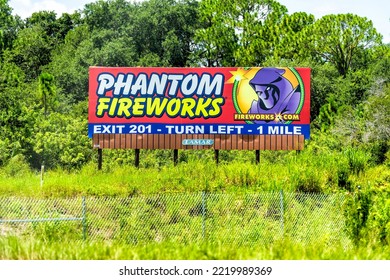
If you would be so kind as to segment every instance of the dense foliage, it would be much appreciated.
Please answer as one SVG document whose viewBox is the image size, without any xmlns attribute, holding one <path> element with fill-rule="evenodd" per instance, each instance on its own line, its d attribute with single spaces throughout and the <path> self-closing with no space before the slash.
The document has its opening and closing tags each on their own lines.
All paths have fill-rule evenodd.
<svg viewBox="0 0 390 280">
<path fill-rule="evenodd" d="M 389 171 L 390 161 L 390 84 L 390 46 L 382 43 L 382 38 L 369 19 L 351 14 L 328 15 L 316 20 L 313 15 L 301 12 L 292 14 L 276 0 L 201 0 L 150 0 L 139 3 L 122 0 L 97 1 L 72 14 L 57 15 L 51 11 L 40 11 L 23 20 L 18 16 L 14 16 L 8 0 L 0 0 L 0 167 L 4 176 L 15 176 L 39 169 L 43 163 L 46 169 L 85 170 L 95 159 L 87 133 L 88 66 L 110 66 L 299 66 L 312 68 L 311 102 L 312 136 L 301 159 L 308 161 L 318 158 L 331 162 L 301 165 L 300 170 L 274 179 L 276 183 L 291 182 L 291 188 L 301 191 L 348 191 L 354 195 L 347 213 L 350 234 L 357 242 L 371 234 L 377 233 L 381 242 L 390 243 Z M 169 165 L 166 151 L 157 151 L 145 154 L 144 167 L 162 169 Z M 128 164 L 131 160 L 129 151 L 111 151 L 105 155 L 119 166 Z M 245 180 L 231 179 L 237 187 L 254 185 L 258 188 L 263 182 L 249 172 L 241 174 Z M 245 158 L 241 153 L 222 153 L 222 162 L 228 162 L 238 157 Z M 363 173 L 385 170 L 373 181 L 365 181 Z M 286 154 L 268 156 L 270 165 L 282 159 Z M 189 157 L 184 153 L 179 160 L 186 163 Z M 197 154 L 195 156 L 212 160 L 212 156 Z M 227 182 L 215 175 L 212 179 L 220 182 Z M 357 184 L 366 184 L 358 191 Z M 148 156 L 158 160 L 149 161 Z"/>
</svg>

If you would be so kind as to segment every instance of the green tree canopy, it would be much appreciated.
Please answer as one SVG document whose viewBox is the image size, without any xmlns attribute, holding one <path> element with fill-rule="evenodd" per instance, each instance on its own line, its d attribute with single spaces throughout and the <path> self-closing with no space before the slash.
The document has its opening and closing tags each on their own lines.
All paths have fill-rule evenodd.
<svg viewBox="0 0 390 280">
<path fill-rule="evenodd" d="M 189 57 L 191 53 L 193 42 L 193 37 L 198 24 L 197 1 L 193 0 L 178 1 L 174 0 L 150 0 L 142 3 L 138 8 L 134 21 L 134 25 L 132 29 L 132 36 L 136 52 L 140 60 L 145 55 L 149 57 L 154 55 L 158 57 L 160 65 L 153 66 L 186 66 L 190 64 Z"/>
<path fill-rule="evenodd" d="M 372 22 L 366 18 L 351 14 L 327 15 L 316 21 L 307 31 L 305 35 L 310 39 L 311 44 L 307 45 L 308 51 L 311 51 L 314 58 L 320 61 L 332 63 L 337 69 L 340 74 L 345 77 L 353 65 L 356 64 L 358 59 L 375 47 L 381 44 L 382 37 L 373 26 Z"/>
<path fill-rule="evenodd" d="M 203 0 L 200 5 L 200 18 L 202 26 L 196 33 L 196 50 L 201 63 L 207 66 L 251 66 L 260 65 L 268 58 L 273 55 L 276 47 L 279 43 L 278 30 L 284 16 L 287 12 L 286 7 L 273 0 L 233 0 L 229 1 L 215 0 Z"/>
<path fill-rule="evenodd" d="M 22 26 L 22 22 L 20 18 L 12 16 L 12 9 L 9 5 L 7 0 L 0 0 L 0 63 L 1 61 L 4 50 L 11 48 L 13 42 L 16 37 L 18 32 Z"/>
<path fill-rule="evenodd" d="M 19 66 L 23 70 L 26 75 L 26 80 L 30 82 L 37 79 L 42 69 L 41 68 L 49 63 L 51 59 L 51 47 L 45 35 L 44 29 L 40 26 L 35 26 L 30 28 L 26 28 L 19 31 L 18 35 L 14 42 L 12 50 L 6 55 L 5 59 Z"/>
</svg>

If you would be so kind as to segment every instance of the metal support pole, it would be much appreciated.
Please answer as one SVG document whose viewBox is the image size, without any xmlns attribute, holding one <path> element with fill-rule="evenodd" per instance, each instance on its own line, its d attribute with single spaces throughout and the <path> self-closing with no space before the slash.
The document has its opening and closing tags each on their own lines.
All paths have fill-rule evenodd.
<svg viewBox="0 0 390 280">
<path fill-rule="evenodd" d="M 256 164 L 259 164 L 260 162 L 260 150 L 256 150 L 255 152 L 256 158 Z"/>
<path fill-rule="evenodd" d="M 41 165 L 41 178 L 40 183 L 41 189 L 43 187 L 44 179 L 44 165 Z"/>
<path fill-rule="evenodd" d="M 102 149 L 98 149 L 98 170 L 101 170 L 102 168 Z"/>
<path fill-rule="evenodd" d="M 173 159 L 174 165 L 175 167 L 178 163 L 178 149 L 174 149 L 173 152 Z"/>
<path fill-rule="evenodd" d="M 218 166 L 219 163 L 219 150 L 214 150 L 214 155 L 215 161 Z"/>
<path fill-rule="evenodd" d="M 135 149 L 135 167 L 138 168 L 139 168 L 140 158 L 140 149 Z"/>
<path fill-rule="evenodd" d="M 83 240 L 85 241 L 87 237 L 87 228 L 86 211 L 86 199 L 87 198 L 83 197 L 82 202 L 82 215 L 83 231 Z"/>
</svg>

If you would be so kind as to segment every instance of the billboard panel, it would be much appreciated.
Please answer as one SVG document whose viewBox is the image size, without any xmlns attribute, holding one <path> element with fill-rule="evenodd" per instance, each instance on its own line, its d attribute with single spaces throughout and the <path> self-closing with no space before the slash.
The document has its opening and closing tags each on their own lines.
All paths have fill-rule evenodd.
<svg viewBox="0 0 390 280">
<path fill-rule="evenodd" d="M 89 136 L 96 134 L 151 134 L 200 135 L 303 135 L 306 140 L 310 135 L 310 68 L 266 68 L 262 67 L 240 68 L 174 68 L 106 67 L 91 67 L 89 83 Z"/>
</svg>

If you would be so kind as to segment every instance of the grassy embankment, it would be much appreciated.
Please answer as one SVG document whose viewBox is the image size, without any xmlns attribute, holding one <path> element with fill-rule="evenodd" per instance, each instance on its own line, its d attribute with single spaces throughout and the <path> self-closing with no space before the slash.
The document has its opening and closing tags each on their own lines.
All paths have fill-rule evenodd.
<svg viewBox="0 0 390 280">
<path fill-rule="evenodd" d="M 217 167 L 212 158 L 213 154 L 209 151 L 192 154 L 186 150 L 190 156 L 183 155 L 184 160 L 174 167 L 167 154 L 161 159 L 154 159 L 152 154 L 145 155 L 145 161 L 141 156 L 141 168 L 137 169 L 130 164 L 118 164 L 105 159 L 102 171 L 97 171 L 96 163 L 91 163 L 76 171 L 52 170 L 45 172 L 43 187 L 40 187 L 40 173 L 26 171 L 17 165 L 9 168 L 20 170 L 11 175 L 7 168 L 0 170 L 0 192 L 2 196 L 57 197 L 69 197 L 86 195 L 101 196 L 126 196 L 136 194 L 168 193 L 208 191 L 213 192 L 259 192 L 263 191 L 312 192 L 333 193 L 349 191 L 354 191 L 357 185 L 378 179 L 377 177 L 367 178 L 370 174 L 387 167 L 369 168 L 368 159 L 355 160 L 350 156 L 340 153 L 323 153 L 319 155 L 313 155 L 308 152 L 297 154 L 293 152 L 263 152 L 260 165 L 254 164 L 254 154 L 249 152 L 239 152 L 231 151 L 221 155 L 222 161 Z"/>
<path fill-rule="evenodd" d="M 144 163 L 139 170 L 128 164 L 105 163 L 102 171 L 97 171 L 95 162 L 90 164 L 77 171 L 69 172 L 61 170 L 52 170 L 45 173 L 43 188 L 40 184 L 40 174 L 20 169 L 10 175 L 10 167 L 1 170 L 0 183 L 0 192 L 2 196 L 31 197 L 70 197 L 91 196 L 125 196 L 143 194 L 197 192 L 202 191 L 237 194 L 251 192 L 283 191 L 289 192 L 353 193 L 357 192 L 357 186 L 361 186 L 360 190 L 373 190 L 377 193 L 384 193 L 385 200 L 389 197 L 386 191 L 389 185 L 390 171 L 387 165 L 370 166 L 369 159 L 346 153 L 322 153 L 316 156 L 306 152 L 298 154 L 291 152 L 263 153 L 260 165 L 254 165 L 253 153 L 246 152 L 222 154 L 222 163 L 217 167 L 212 160 L 212 153 L 204 153 L 185 154 L 180 165 L 174 166 L 167 158 L 153 161 L 146 153 Z M 358 236 L 363 241 L 351 246 L 344 244 L 328 244 L 321 239 L 310 244 L 291 241 L 287 238 L 279 240 L 265 246 L 243 246 L 204 242 L 191 244 L 180 244 L 168 242 L 132 245 L 108 242 L 98 243 L 91 241 L 83 243 L 57 240 L 49 242 L 43 239 L 32 240 L 22 237 L 0 237 L 0 259 L 389 259 L 390 255 L 386 242 L 377 242 L 376 236 Z"/>
<path fill-rule="evenodd" d="M 174 259 L 191 260 L 242 260 L 259 259 L 282 260 L 369 260 L 390 259 L 390 251 L 388 247 L 378 246 L 374 245 L 346 248 L 341 244 L 331 246 L 327 246 L 320 242 L 309 245 L 304 245 L 286 240 L 276 242 L 266 246 L 228 246 L 225 244 L 194 244 L 186 245 L 167 242 L 165 243 L 153 243 L 134 246 L 119 244 L 113 244 L 105 242 L 101 243 L 91 243 L 81 244 L 77 242 L 59 242 L 49 243 L 41 241 L 26 240 L 22 240 L 18 238 L 11 237 L 9 238 L 0 238 L 0 259 L 48 260 L 64 259 L 67 260 L 99 260 L 103 259 L 120 260 L 170 260 Z"/>
</svg>

